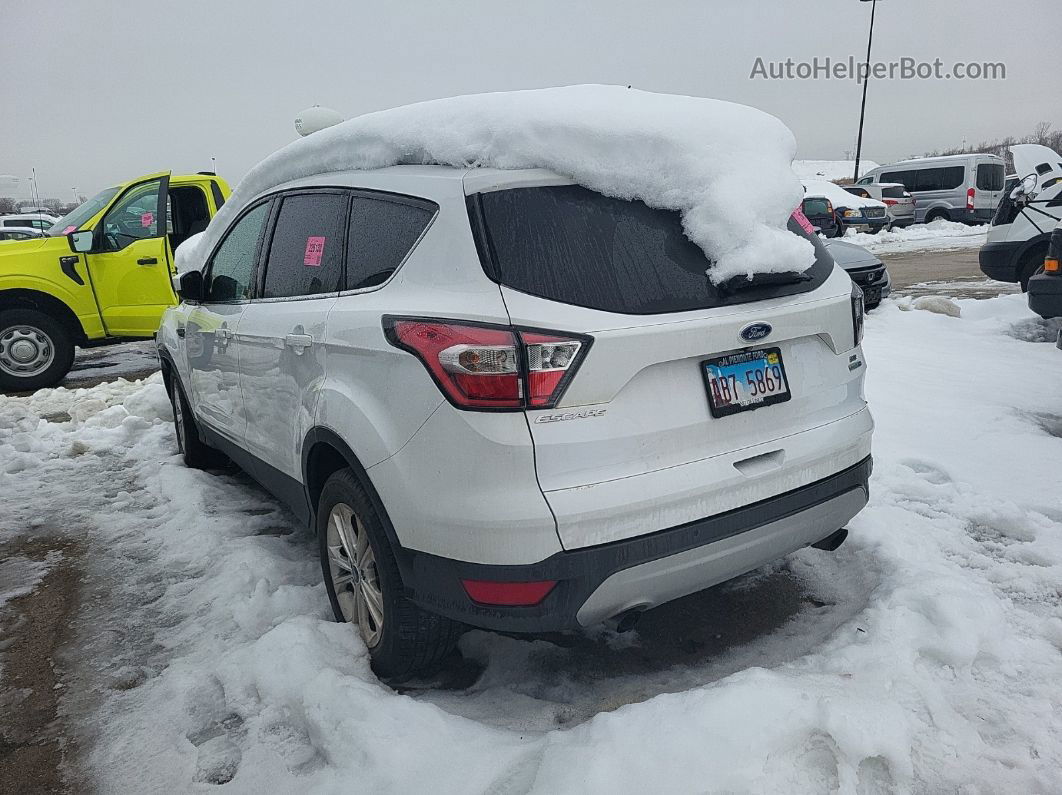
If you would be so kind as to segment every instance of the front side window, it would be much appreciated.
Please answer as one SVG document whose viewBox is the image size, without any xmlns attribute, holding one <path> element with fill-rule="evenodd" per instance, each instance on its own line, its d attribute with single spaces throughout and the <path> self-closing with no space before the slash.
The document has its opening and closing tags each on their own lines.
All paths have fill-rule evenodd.
<svg viewBox="0 0 1062 795">
<path fill-rule="evenodd" d="M 428 207 L 380 198 L 357 195 L 353 199 L 348 244 L 346 289 L 362 289 L 378 285 L 387 280 L 403 261 L 433 218 L 435 210 Z"/>
<path fill-rule="evenodd" d="M 209 274 L 205 302 L 228 302 L 249 298 L 257 253 L 270 206 L 270 202 L 264 202 L 246 213 L 229 230 L 220 246 L 216 251 L 208 269 Z"/>
<path fill-rule="evenodd" d="M 308 296 L 336 292 L 341 289 L 344 242 L 343 238 L 349 197 L 346 193 L 310 193 L 289 195 L 283 198 L 267 259 L 262 295 L 266 298 Z"/>
<path fill-rule="evenodd" d="M 162 180 L 153 180 L 133 187 L 112 206 L 102 218 L 102 251 L 118 251 L 139 240 L 161 236 L 158 214 L 159 204 L 159 195 L 162 188 Z"/>
</svg>

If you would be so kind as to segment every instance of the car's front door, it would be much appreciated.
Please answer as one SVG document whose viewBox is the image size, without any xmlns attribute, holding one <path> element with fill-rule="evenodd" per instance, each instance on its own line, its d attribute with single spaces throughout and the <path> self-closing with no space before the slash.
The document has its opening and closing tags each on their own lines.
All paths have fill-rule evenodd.
<svg viewBox="0 0 1062 795">
<path fill-rule="evenodd" d="M 95 230 L 93 248 L 87 255 L 88 271 L 105 328 L 110 335 L 149 337 L 157 330 L 163 310 L 177 302 L 172 287 L 166 231 L 168 174 L 158 174 L 132 185 L 112 204 Z"/>
<path fill-rule="evenodd" d="M 255 419 L 247 428 L 248 451 L 286 477 L 272 484 L 274 490 L 291 486 L 301 475 L 301 442 L 312 423 L 320 383 L 324 374 L 324 352 L 322 343 L 327 317 L 334 304 L 342 283 L 346 224 L 350 193 L 338 190 L 315 190 L 286 194 L 281 200 L 267 255 L 263 256 L 259 292 L 248 306 L 239 326 L 241 387 L 245 404 Z"/>
<path fill-rule="evenodd" d="M 204 299 L 189 310 L 184 331 L 185 355 L 189 370 L 189 397 L 198 420 L 236 444 L 242 445 L 247 425 L 247 414 L 241 396 L 238 367 L 239 358 L 238 327 L 247 307 L 271 202 L 265 201 L 249 209 L 229 228 L 204 268 Z"/>
</svg>

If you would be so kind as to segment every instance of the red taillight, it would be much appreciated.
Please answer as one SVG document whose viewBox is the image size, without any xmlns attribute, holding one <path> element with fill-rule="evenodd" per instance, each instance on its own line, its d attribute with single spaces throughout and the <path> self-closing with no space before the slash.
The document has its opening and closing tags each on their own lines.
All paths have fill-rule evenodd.
<svg viewBox="0 0 1062 795">
<path fill-rule="evenodd" d="M 421 360 L 450 401 L 459 408 L 494 409 L 551 408 L 556 404 L 585 354 L 591 340 L 586 337 L 474 324 L 461 321 L 384 317 L 385 333 L 391 343 L 414 354 Z"/>
<path fill-rule="evenodd" d="M 972 187 L 967 190 L 967 209 L 973 209 L 974 207 L 975 189 Z"/>
<path fill-rule="evenodd" d="M 509 606 L 532 606 L 541 603 L 555 586 L 557 581 L 553 580 L 529 582 L 502 582 L 496 581 L 462 580 L 462 584 L 467 594 L 475 602 L 486 605 Z"/>
<path fill-rule="evenodd" d="M 893 206 L 899 203 L 896 199 L 882 198 L 882 202 L 888 206 Z"/>
</svg>

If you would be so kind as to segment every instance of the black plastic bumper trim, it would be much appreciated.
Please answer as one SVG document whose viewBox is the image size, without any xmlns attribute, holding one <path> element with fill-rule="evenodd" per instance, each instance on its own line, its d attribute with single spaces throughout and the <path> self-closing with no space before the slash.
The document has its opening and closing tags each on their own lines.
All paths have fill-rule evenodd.
<svg viewBox="0 0 1062 795">
<path fill-rule="evenodd" d="M 808 510 L 852 490 L 861 489 L 869 496 L 868 482 L 872 469 L 871 456 L 857 464 L 815 483 L 730 511 L 649 534 L 597 546 L 559 552 L 537 563 L 524 565 L 497 565 L 470 563 L 406 549 L 397 550 L 408 596 L 422 607 L 470 625 L 509 632 L 542 632 L 578 628 L 576 614 L 581 606 L 606 578 L 619 571 L 716 542 Z M 471 602 L 460 583 L 462 579 L 501 581 L 532 581 L 555 580 L 559 583 L 541 604 L 530 607 L 488 607 Z M 826 528 L 824 538 L 839 528 Z"/>
</svg>

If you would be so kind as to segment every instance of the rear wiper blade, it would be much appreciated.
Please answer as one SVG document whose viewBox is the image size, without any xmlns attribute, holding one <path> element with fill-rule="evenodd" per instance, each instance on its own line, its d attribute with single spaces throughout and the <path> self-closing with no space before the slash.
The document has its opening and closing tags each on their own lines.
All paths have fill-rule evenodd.
<svg viewBox="0 0 1062 795">
<path fill-rule="evenodd" d="M 718 291 L 725 293 L 730 293 L 750 289 L 772 286 L 792 284 L 811 281 L 812 277 L 806 272 L 774 272 L 770 273 L 756 273 L 749 277 L 745 275 L 737 275 L 726 280 L 717 286 Z"/>
</svg>

